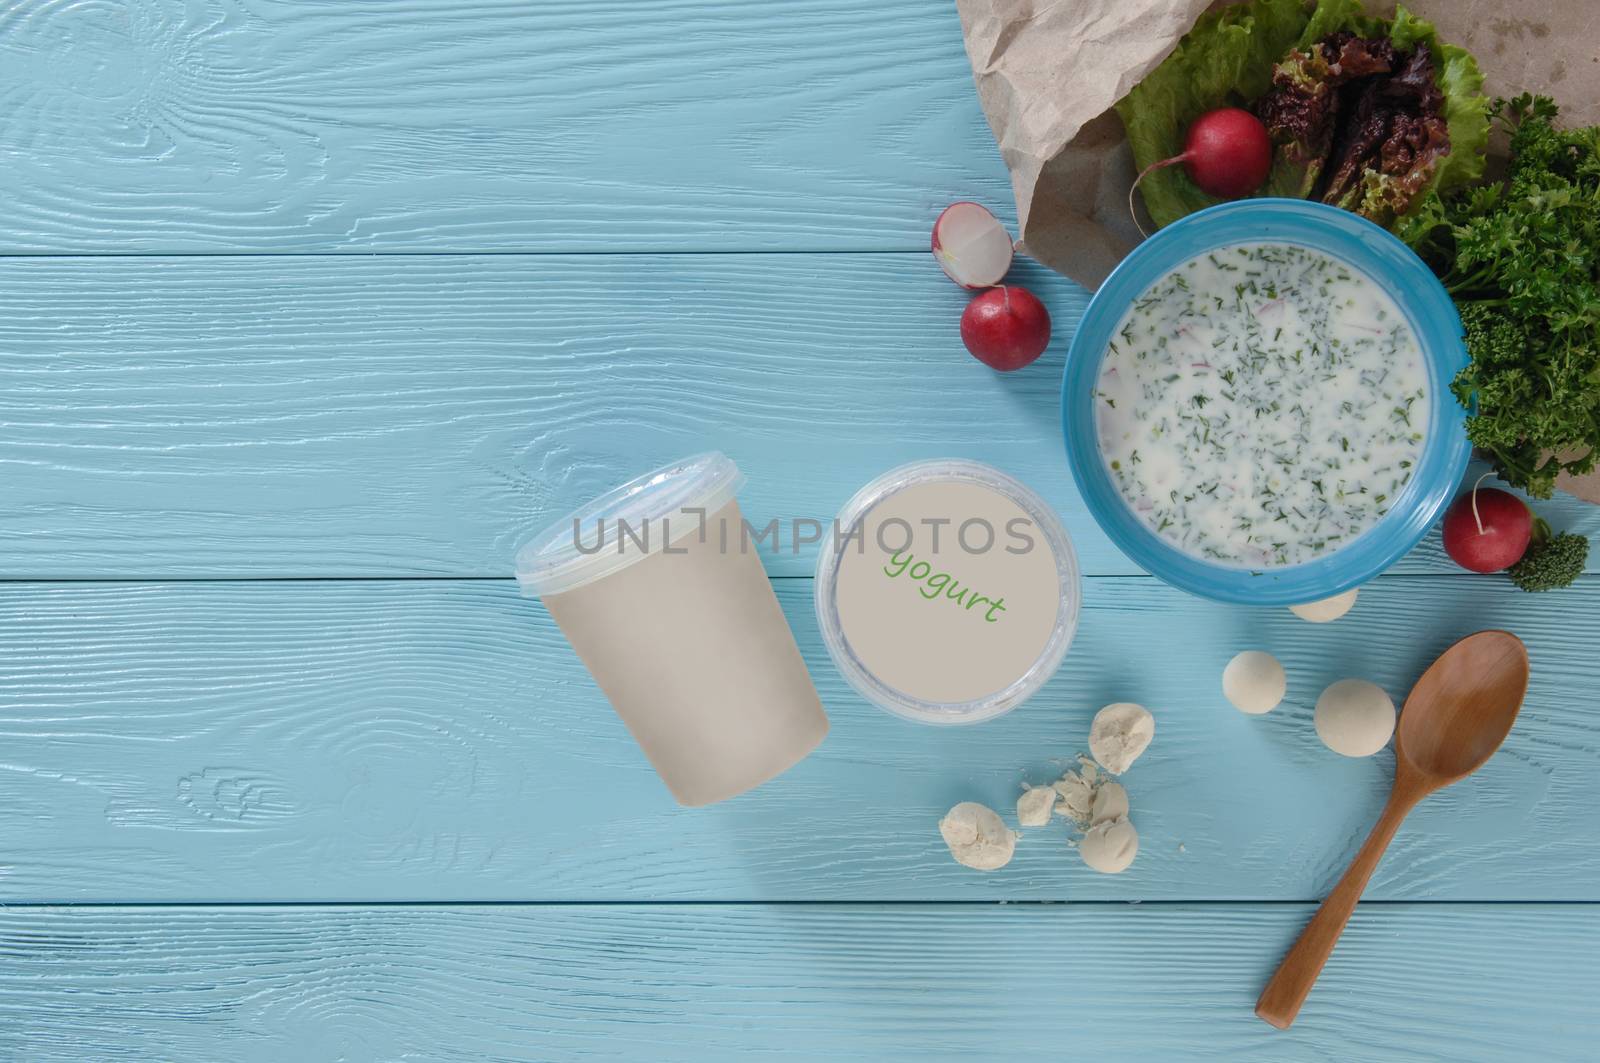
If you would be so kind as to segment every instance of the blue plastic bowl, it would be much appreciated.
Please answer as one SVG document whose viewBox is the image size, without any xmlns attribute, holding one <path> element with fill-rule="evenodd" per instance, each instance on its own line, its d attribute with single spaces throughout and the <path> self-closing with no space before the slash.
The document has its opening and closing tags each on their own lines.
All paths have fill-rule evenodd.
<svg viewBox="0 0 1600 1063">
<path fill-rule="evenodd" d="M 1062 416 L 1069 464 L 1088 508 L 1113 543 L 1142 568 L 1171 585 L 1209 599 L 1264 605 L 1298 604 L 1328 598 L 1372 579 L 1412 549 L 1444 510 L 1464 473 L 1471 449 L 1464 430 L 1465 414 L 1450 391 L 1450 383 L 1467 361 L 1460 320 L 1450 296 L 1431 271 L 1404 243 L 1382 228 L 1354 214 L 1322 204 L 1292 199 L 1251 199 L 1210 207 L 1164 228 L 1129 254 L 1095 294 L 1070 345 L 1063 385 Z M 1122 498 L 1100 454 L 1093 402 L 1102 358 L 1114 330 L 1133 300 L 1162 276 L 1194 256 L 1227 245 L 1276 241 L 1315 249 L 1355 267 L 1388 291 L 1407 316 L 1431 373 L 1430 431 L 1413 477 L 1387 514 L 1371 529 L 1337 551 L 1305 564 L 1257 570 L 1219 565 L 1180 551 L 1143 523 Z"/>
</svg>

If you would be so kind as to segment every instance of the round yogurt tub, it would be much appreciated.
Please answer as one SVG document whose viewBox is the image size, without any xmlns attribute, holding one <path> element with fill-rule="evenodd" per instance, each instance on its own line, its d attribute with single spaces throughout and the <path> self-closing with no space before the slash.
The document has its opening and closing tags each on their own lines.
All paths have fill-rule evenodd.
<svg viewBox="0 0 1600 1063">
<path fill-rule="evenodd" d="M 947 458 L 893 468 L 861 489 L 844 506 L 822 543 L 815 583 L 815 601 L 823 642 L 847 682 L 866 699 L 901 718 L 934 725 L 972 724 L 997 717 L 1026 700 L 1056 671 L 1074 635 L 1081 600 L 1079 571 L 1070 538 L 1048 505 L 1025 485 L 987 465 Z"/>
</svg>

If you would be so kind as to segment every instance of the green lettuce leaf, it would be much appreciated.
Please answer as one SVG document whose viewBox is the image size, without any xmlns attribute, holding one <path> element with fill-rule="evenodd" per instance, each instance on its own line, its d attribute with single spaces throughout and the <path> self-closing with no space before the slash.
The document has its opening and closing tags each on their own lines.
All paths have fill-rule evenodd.
<svg viewBox="0 0 1600 1063">
<path fill-rule="evenodd" d="M 1434 25 L 1412 15 L 1406 8 L 1398 8 L 1388 36 L 1398 48 L 1410 49 L 1420 42 L 1427 44 L 1435 60 L 1436 69 L 1435 80 L 1445 99 L 1445 112 L 1451 144 L 1451 151 L 1441 158 L 1427 189 L 1441 191 L 1471 183 L 1483 178 L 1485 157 L 1490 135 L 1490 102 L 1482 91 L 1484 77 L 1472 55 L 1460 47 L 1440 42 Z M 1419 207 L 1422 196 L 1412 209 Z"/>
<path fill-rule="evenodd" d="M 1116 105 L 1139 169 L 1181 153 L 1185 130 L 1196 117 L 1219 106 L 1245 106 L 1268 89 L 1273 66 L 1299 38 L 1308 20 L 1305 0 L 1255 0 L 1203 16 L 1175 50 Z M 1148 211 L 1159 226 L 1220 201 L 1200 191 L 1177 166 L 1151 172 L 1139 187 Z"/>
<path fill-rule="evenodd" d="M 1367 16 L 1360 0 L 1320 0 L 1294 46 L 1297 51 L 1304 51 L 1335 32 L 1350 31 L 1364 37 L 1381 36 L 1384 28 L 1381 20 Z"/>
</svg>

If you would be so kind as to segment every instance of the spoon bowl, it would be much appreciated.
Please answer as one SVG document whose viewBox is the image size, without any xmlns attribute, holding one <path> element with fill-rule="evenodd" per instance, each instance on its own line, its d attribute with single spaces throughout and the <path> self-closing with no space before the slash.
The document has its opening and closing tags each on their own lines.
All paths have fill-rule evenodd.
<svg viewBox="0 0 1600 1063">
<path fill-rule="evenodd" d="M 1484 764 L 1503 742 L 1515 720 L 1529 682 L 1529 663 L 1525 645 L 1512 634 L 1502 631 L 1482 631 L 1462 639 L 1445 651 L 1425 672 L 1406 699 L 1395 734 L 1396 766 L 1391 796 L 1377 824 L 1344 875 L 1301 934 L 1258 999 L 1255 1014 L 1282 1030 L 1292 1024 L 1389 844 L 1407 813 L 1424 797 L 1471 774 Z"/>
<path fill-rule="evenodd" d="M 1430 666 L 1407 697 L 1396 732 L 1397 776 L 1403 768 L 1433 783 L 1432 790 L 1457 781 L 1480 768 L 1499 747 L 1515 721 L 1529 681 L 1529 661 L 1524 643 L 1508 632 L 1491 630 L 1477 633 L 1455 643 Z"/>
</svg>

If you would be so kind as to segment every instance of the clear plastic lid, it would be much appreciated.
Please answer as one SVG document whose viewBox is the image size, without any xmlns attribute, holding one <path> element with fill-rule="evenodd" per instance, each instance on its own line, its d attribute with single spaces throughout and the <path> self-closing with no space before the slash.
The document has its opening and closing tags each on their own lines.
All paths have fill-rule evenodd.
<svg viewBox="0 0 1600 1063">
<path fill-rule="evenodd" d="M 515 575 L 524 595 L 542 597 L 573 590 L 605 577 L 661 550 L 685 535 L 698 532 L 705 520 L 733 500 L 745 480 L 731 459 L 719 452 L 706 452 L 665 465 L 596 498 L 545 529 L 518 550 Z"/>
</svg>

